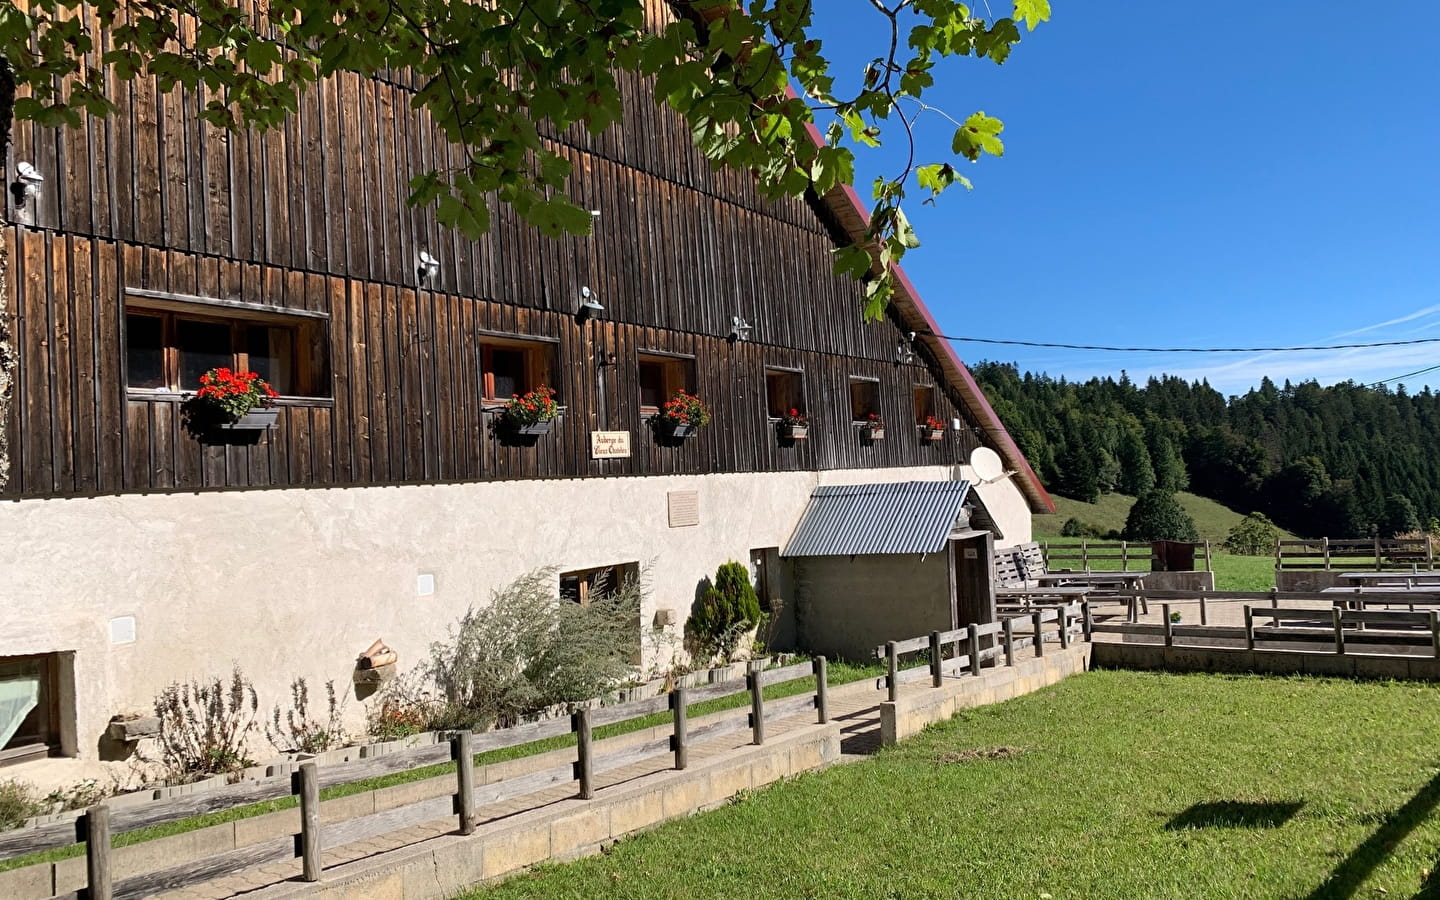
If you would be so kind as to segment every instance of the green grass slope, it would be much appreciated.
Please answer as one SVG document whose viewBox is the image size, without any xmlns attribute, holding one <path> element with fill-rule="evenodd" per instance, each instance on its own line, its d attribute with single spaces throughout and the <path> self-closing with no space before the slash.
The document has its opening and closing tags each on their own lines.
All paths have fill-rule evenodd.
<svg viewBox="0 0 1440 900">
<path fill-rule="evenodd" d="M 1101 495 L 1097 503 L 1089 504 L 1052 494 L 1057 510 L 1055 515 L 1036 515 L 1033 520 L 1033 530 L 1036 540 L 1059 537 L 1065 521 L 1073 517 L 1106 531 L 1123 529 L 1126 517 L 1135 501 L 1134 497 L 1118 494 Z M 1194 519 L 1201 538 L 1216 544 L 1224 541 L 1230 530 L 1244 518 L 1243 514 L 1210 499 L 1181 491 L 1177 496 L 1181 504 Z M 1281 530 L 1281 539 L 1291 539 L 1295 536 Z"/>
</svg>

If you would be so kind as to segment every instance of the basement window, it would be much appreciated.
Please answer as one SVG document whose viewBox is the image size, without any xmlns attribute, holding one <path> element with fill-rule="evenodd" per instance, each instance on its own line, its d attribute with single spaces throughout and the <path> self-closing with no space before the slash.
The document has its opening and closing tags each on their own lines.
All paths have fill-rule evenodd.
<svg viewBox="0 0 1440 900">
<path fill-rule="evenodd" d="M 503 338 L 485 338 L 480 345 L 483 397 L 487 400 L 504 401 L 543 386 L 554 387 L 553 346 L 545 342 Z"/>
<path fill-rule="evenodd" d="M 127 302 L 125 312 L 125 371 L 128 390 L 176 393 L 198 390 L 200 376 L 212 368 L 227 367 L 241 371 L 254 371 L 282 396 L 329 397 L 331 393 L 328 367 L 328 336 L 324 318 L 291 316 L 201 305 L 183 308 L 161 308 Z"/>
<path fill-rule="evenodd" d="M 767 368 L 765 372 L 767 399 L 767 413 L 770 419 L 779 419 L 794 410 L 801 414 L 806 412 L 804 392 L 803 373 L 793 370 L 775 369 Z"/>
<path fill-rule="evenodd" d="M 563 573 L 559 577 L 560 597 L 587 606 L 592 599 L 612 592 L 627 583 L 637 581 L 639 576 L 638 562 L 631 562 Z"/>
<path fill-rule="evenodd" d="M 656 415 L 662 405 L 679 391 L 695 392 L 695 362 L 693 358 L 673 357 L 643 353 L 638 355 L 638 378 L 640 390 L 641 415 Z"/>
<path fill-rule="evenodd" d="M 60 753 L 59 721 L 59 654 L 0 657 L 0 767 Z"/>
</svg>

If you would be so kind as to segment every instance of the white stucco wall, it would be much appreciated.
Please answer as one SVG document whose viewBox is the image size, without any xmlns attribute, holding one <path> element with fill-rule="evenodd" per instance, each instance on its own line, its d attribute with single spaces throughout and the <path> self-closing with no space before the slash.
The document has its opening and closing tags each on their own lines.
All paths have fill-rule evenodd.
<svg viewBox="0 0 1440 900">
<path fill-rule="evenodd" d="M 312 712 L 323 703 L 322 684 L 331 678 L 348 690 L 355 657 L 378 637 L 398 650 L 405 671 L 471 606 L 522 573 L 547 565 L 570 570 L 630 561 L 649 562 L 652 590 L 641 618 L 648 627 L 658 607 L 677 610 L 676 644 L 699 581 L 729 559 L 745 561 L 751 548 L 784 546 L 816 484 L 949 479 L 956 471 L 949 466 L 902 469 L 538 481 L 344 489 L 248 491 L 18 501 L 0 505 L 0 655 L 74 651 L 79 758 L 94 761 L 99 737 L 112 714 L 150 710 L 154 695 L 171 681 L 228 673 L 233 660 L 254 680 L 263 710 L 287 700 L 290 678 L 306 676 L 312 690 Z M 1029 513 L 1018 490 L 1005 481 L 979 490 L 1011 542 L 1029 538 Z M 700 525 L 668 528 L 666 493 L 677 489 L 700 492 Z M 111 644 L 110 621 L 133 615 L 137 637 L 133 643 Z M 434 596 L 417 597 L 417 575 L 434 575 Z M 351 697 L 348 717 L 358 727 L 365 708 Z"/>
</svg>

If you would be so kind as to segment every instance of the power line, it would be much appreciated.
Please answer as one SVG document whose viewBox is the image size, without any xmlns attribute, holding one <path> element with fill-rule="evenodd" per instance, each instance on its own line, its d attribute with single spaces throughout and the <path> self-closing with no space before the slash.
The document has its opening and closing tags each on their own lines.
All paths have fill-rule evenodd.
<svg viewBox="0 0 1440 900">
<path fill-rule="evenodd" d="M 1419 375 L 1425 374 L 1433 371 L 1440 370 L 1440 365 L 1436 365 L 1430 367 L 1379 381 L 1373 383 L 1368 386 L 1373 387 L 1379 387 L 1391 382 L 1397 381 Z"/>
<path fill-rule="evenodd" d="M 1090 351 L 1148 353 L 1231 353 L 1294 352 L 1375 348 L 1440 343 L 1440 337 L 1366 343 L 1301 346 L 1200 348 L 1190 347 L 1173 347 L 1169 348 L 1090 345 L 950 336 L 941 334 L 934 334 L 939 338 L 954 342 L 966 342 L 1038 348 Z"/>
</svg>

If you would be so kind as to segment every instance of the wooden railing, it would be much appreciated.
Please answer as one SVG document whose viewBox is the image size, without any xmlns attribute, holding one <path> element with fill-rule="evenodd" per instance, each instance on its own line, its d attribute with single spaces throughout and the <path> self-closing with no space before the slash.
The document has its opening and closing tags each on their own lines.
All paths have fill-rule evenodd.
<svg viewBox="0 0 1440 900">
<path fill-rule="evenodd" d="M 58 822 L 0 835 L 0 860 L 85 842 L 88 888 L 58 897 L 91 900 L 143 897 L 277 862 L 301 858 L 304 881 L 317 881 L 322 877 L 321 854 L 325 847 L 340 847 L 455 814 L 461 835 L 475 831 L 477 808 L 574 782 L 579 799 L 593 799 L 596 775 L 664 754 L 674 754 L 673 768 L 687 768 L 689 747 L 748 729 L 756 746 L 765 743 L 765 724 L 815 710 L 819 724 L 828 722 L 826 659 L 821 657 L 784 668 L 749 672 L 744 683 L 728 682 L 696 688 L 678 688 L 670 694 L 614 706 L 582 709 L 570 716 L 483 733 L 460 732 L 444 743 L 324 768 L 306 761 L 293 776 L 246 782 L 211 792 L 111 810 L 105 803 L 92 807 L 74 821 Z M 112 877 L 111 840 L 118 834 L 293 795 L 299 797 L 301 832 L 115 881 Z M 424 800 L 365 816 L 320 825 L 320 790 L 453 761 L 457 761 L 454 789 Z M 477 786 L 473 758 L 478 753 L 525 744 L 568 733 L 576 735 L 576 761 Z M 672 733 L 663 738 L 607 751 L 606 740 L 594 740 L 593 729 L 668 711 L 672 712 Z M 688 712 L 694 704 L 747 691 L 752 695 L 750 716 L 728 716 L 691 729 Z M 811 676 L 816 676 L 816 693 L 766 702 L 763 688 Z"/>
<path fill-rule="evenodd" d="M 1254 650 L 1256 641 L 1291 643 L 1329 643 L 1337 654 L 1346 654 L 1347 641 L 1371 645 L 1428 646 L 1433 657 L 1440 658 L 1440 591 L 1390 592 L 1368 592 L 1362 589 L 1350 592 L 1153 591 L 1119 591 L 1119 597 L 1144 597 L 1161 604 L 1160 624 L 1096 623 L 1091 626 L 1093 633 L 1162 636 L 1165 646 L 1178 646 L 1177 637 L 1202 638 L 1211 643 L 1185 646 L 1213 646 L 1216 640 L 1244 641 L 1247 649 Z M 1207 623 L 1207 604 L 1216 601 L 1244 601 L 1244 626 L 1212 626 Z M 1171 620 L 1173 602 L 1199 600 L 1200 625 L 1184 625 Z M 1323 603 L 1318 607 L 1282 607 L 1280 603 Z M 1256 624 L 1257 618 L 1272 625 Z M 1404 606 L 1404 611 L 1389 607 Z"/>
<path fill-rule="evenodd" d="M 1432 570 L 1434 565 L 1433 552 L 1428 538 L 1397 538 L 1335 539 L 1323 538 L 1308 540 L 1277 540 L 1275 548 L 1276 570 L 1321 570 L 1372 569 L 1376 571 L 1409 570 Z"/>
<path fill-rule="evenodd" d="M 1075 622 L 1081 622 L 1080 633 L 1087 642 L 1091 639 L 1093 622 L 1088 602 L 1042 608 L 1023 615 L 1008 617 L 996 622 L 969 625 L 964 628 L 884 644 L 875 649 L 875 657 L 887 662 L 887 674 L 876 680 L 876 688 L 888 690 L 888 700 L 897 700 L 899 685 L 930 677 L 933 687 L 941 687 L 945 675 L 959 675 L 966 672 L 973 676 L 981 676 L 984 662 L 1003 655 L 1006 666 L 1015 666 L 1017 650 L 1033 647 L 1035 657 L 1043 657 L 1046 640 L 1058 641 L 1062 648 L 1068 648 L 1075 632 Z M 914 655 L 928 650 L 928 659 L 922 664 L 901 669 L 901 655 Z M 1048 635 L 1045 628 L 1046 623 L 1056 623 Z M 988 637 L 989 647 L 981 646 Z M 947 658 L 947 648 L 952 651 Z"/>
<path fill-rule="evenodd" d="M 1091 542 L 1083 539 L 1076 543 L 1045 541 L 1041 545 L 1047 570 L 1053 572 L 1074 569 L 1085 571 L 1133 571 L 1147 571 L 1151 570 L 1152 548 L 1150 542 Z M 1212 567 L 1210 541 L 1196 542 L 1197 569 L 1203 563 L 1203 571 L 1210 571 Z"/>
</svg>

